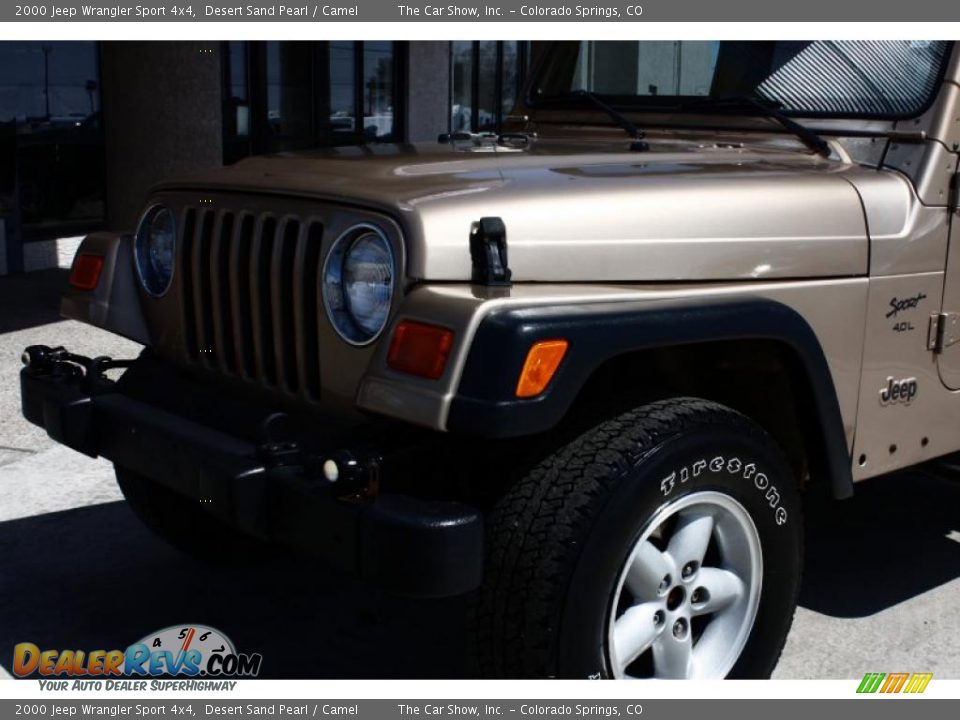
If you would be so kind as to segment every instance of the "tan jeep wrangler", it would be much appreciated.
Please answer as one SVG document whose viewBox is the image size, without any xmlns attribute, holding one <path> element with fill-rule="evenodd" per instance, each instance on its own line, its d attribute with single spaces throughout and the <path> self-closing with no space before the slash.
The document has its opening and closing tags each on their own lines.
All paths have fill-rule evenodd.
<svg viewBox="0 0 960 720">
<path fill-rule="evenodd" d="M 453 134 L 416 146 L 374 146 L 262 157 L 154 189 L 133 235 L 99 233 L 86 238 L 74 262 L 63 315 L 136 339 L 147 347 L 137 360 L 87 359 L 60 348 L 33 346 L 24 352 L 23 412 L 56 440 L 89 455 L 109 458 L 133 511 L 169 542 L 208 559 L 243 559 L 269 543 L 292 545 L 389 589 L 428 597 L 474 592 L 478 665 L 484 675 L 691 678 L 768 676 L 777 662 L 796 607 L 802 561 L 802 504 L 818 494 L 846 499 L 858 481 L 960 450 L 960 260 L 956 184 L 960 128 L 960 51 L 948 42 L 822 42 L 556 43 L 543 53 L 509 125 L 498 135 Z"/>
</svg>

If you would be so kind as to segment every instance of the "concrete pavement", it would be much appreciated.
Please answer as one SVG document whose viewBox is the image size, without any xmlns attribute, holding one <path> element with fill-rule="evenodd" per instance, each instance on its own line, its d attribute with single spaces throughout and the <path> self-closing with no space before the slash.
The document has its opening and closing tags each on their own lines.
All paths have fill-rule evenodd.
<svg viewBox="0 0 960 720">
<path fill-rule="evenodd" d="M 21 349 L 31 343 L 63 344 L 82 353 L 129 357 L 139 350 L 135 344 L 57 317 L 56 291 L 64 276 L 51 273 L 0 279 L 0 675 L 9 667 L 14 643 L 28 640 L 45 647 L 116 648 L 161 627 L 186 622 L 205 623 L 226 631 L 242 650 L 264 653 L 264 674 L 273 677 L 460 677 L 470 675 L 465 598 L 423 602 L 391 597 L 334 574 L 306 559 L 280 554 L 270 563 L 243 569 L 209 569 L 167 547 L 142 527 L 120 500 L 110 466 L 58 446 L 20 417 L 17 375 Z M 853 500 L 807 508 L 807 558 L 801 602 L 776 678 L 860 678 L 865 672 L 922 671 L 960 679 L 960 481 L 906 472 L 862 484 Z"/>
</svg>

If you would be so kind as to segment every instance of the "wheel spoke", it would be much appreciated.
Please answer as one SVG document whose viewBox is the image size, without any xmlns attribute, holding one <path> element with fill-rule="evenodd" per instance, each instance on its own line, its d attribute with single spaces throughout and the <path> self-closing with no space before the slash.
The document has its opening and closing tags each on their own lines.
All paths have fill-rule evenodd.
<svg viewBox="0 0 960 720">
<path fill-rule="evenodd" d="M 644 541 L 637 549 L 629 568 L 625 583 L 627 587 L 637 600 L 651 600 L 657 597 L 658 588 L 662 580 L 668 575 L 675 574 L 675 569 L 670 559 L 649 541 Z"/>
<path fill-rule="evenodd" d="M 654 677 L 662 679 L 681 679 L 689 677 L 691 671 L 692 651 L 692 641 L 689 630 L 682 639 L 678 639 L 667 629 L 653 645 Z"/>
<path fill-rule="evenodd" d="M 714 526 L 714 520 L 712 515 L 700 512 L 681 514 L 676 529 L 668 544 L 667 552 L 678 566 L 682 566 L 686 563 L 693 561 L 701 563 L 710 541 Z"/>
<path fill-rule="evenodd" d="M 733 604 L 743 597 L 747 589 L 745 584 L 734 572 L 717 568 L 701 568 L 698 573 L 694 584 L 695 588 L 703 588 L 707 594 L 706 602 L 695 604 L 692 609 L 694 615 L 701 615 L 719 612 Z"/>
<path fill-rule="evenodd" d="M 606 637 L 606 653 L 612 673 L 617 677 L 646 676 L 664 679 L 721 678 L 730 674 L 753 632 L 763 576 L 761 545 L 756 527 L 748 511 L 730 495 L 713 489 L 690 493 L 660 507 L 638 530 L 638 536 L 625 558 L 611 596 Z"/>
<path fill-rule="evenodd" d="M 644 603 L 629 608 L 614 624 L 614 646 L 616 662 L 621 673 L 625 672 L 627 666 L 652 645 L 661 632 L 662 626 L 655 623 L 655 613 L 661 609 L 660 603 Z"/>
</svg>

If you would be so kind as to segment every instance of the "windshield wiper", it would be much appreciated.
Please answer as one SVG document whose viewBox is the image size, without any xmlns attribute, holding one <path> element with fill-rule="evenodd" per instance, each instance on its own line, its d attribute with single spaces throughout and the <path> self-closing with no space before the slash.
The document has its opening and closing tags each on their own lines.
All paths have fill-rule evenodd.
<svg viewBox="0 0 960 720">
<path fill-rule="evenodd" d="M 630 146 L 630 150 L 640 152 L 649 150 L 649 144 L 643 140 L 645 133 L 621 113 L 609 105 L 599 95 L 587 90 L 577 90 L 570 93 L 571 96 L 585 98 L 615 121 L 633 140 Z"/>
<path fill-rule="evenodd" d="M 696 109 L 751 108 L 759 110 L 763 116 L 774 120 L 787 130 L 792 133 L 809 148 L 819 155 L 826 157 L 832 155 L 830 145 L 816 132 L 794 120 L 783 113 L 775 103 L 765 101 L 749 95 L 721 98 L 706 98 L 681 105 L 680 109 Z"/>
</svg>

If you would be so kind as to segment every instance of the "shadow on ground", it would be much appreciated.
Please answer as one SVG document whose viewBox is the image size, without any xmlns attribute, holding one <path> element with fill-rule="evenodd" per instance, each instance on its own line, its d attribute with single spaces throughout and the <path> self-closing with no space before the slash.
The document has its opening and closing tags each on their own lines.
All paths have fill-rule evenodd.
<svg viewBox="0 0 960 720">
<path fill-rule="evenodd" d="M 0 523 L 0 552 L 4 559 L 0 576 L 0 663 L 9 670 L 15 642 L 31 641 L 43 648 L 119 649 L 155 630 L 184 622 L 216 626 L 233 639 L 239 651 L 263 653 L 263 676 L 278 678 L 449 678 L 469 675 L 466 598 L 428 601 L 396 598 L 367 589 L 348 578 L 334 577 L 303 559 L 288 558 L 252 569 L 212 570 L 185 558 L 149 535 L 121 502 Z M 800 605 L 831 616 L 860 617 L 876 613 L 960 576 L 960 544 L 946 536 L 960 525 L 960 483 L 915 473 L 886 477 L 860 486 L 855 499 L 839 504 L 812 507 L 808 513 L 807 565 Z"/>
<path fill-rule="evenodd" d="M 264 658 L 262 678 L 374 678 L 397 677 L 443 678 L 465 676 L 465 599 L 415 600 L 385 596 L 346 578 L 334 577 L 301 559 L 288 558 L 253 568 L 213 570 L 186 558 L 157 540 L 143 528 L 123 503 L 113 503 L 0 523 L 0 554 L 4 559 L 0 577 L 0 664 L 10 671 L 15 643 L 29 641 L 45 649 L 121 649 L 151 632 L 172 625 L 188 623 L 208 624 L 228 634 L 240 652 L 261 652 Z"/>
<path fill-rule="evenodd" d="M 62 269 L 51 269 L 0 278 L 0 334 L 56 322 L 62 319 L 59 312 L 61 294 L 67 286 L 69 271 Z"/>
<path fill-rule="evenodd" d="M 801 606 L 833 617 L 863 617 L 871 615 L 952 580 L 960 576 L 960 481 L 921 472 L 906 472 L 870 480 L 857 486 L 854 499 L 813 506 L 807 509 L 805 574 L 800 600 Z"/>
</svg>

